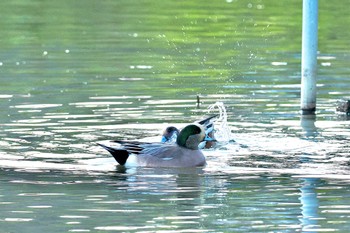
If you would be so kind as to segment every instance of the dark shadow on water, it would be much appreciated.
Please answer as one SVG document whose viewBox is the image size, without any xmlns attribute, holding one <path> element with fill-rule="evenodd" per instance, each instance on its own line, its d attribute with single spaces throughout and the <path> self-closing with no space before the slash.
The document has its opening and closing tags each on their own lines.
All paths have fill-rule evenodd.
<svg viewBox="0 0 350 233">
<path fill-rule="evenodd" d="M 116 172 L 118 173 L 125 174 L 127 172 L 127 168 L 125 166 L 121 165 L 117 165 L 116 168 Z"/>
</svg>

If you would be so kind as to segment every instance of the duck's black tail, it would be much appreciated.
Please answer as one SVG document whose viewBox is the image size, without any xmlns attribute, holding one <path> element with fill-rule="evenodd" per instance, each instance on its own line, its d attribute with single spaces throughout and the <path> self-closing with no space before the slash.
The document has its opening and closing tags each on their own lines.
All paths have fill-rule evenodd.
<svg viewBox="0 0 350 233">
<path fill-rule="evenodd" d="M 129 156 L 129 153 L 124 149 L 119 149 L 111 147 L 102 144 L 96 143 L 100 146 L 107 150 L 114 158 L 120 165 L 124 165 L 126 162 Z"/>
</svg>

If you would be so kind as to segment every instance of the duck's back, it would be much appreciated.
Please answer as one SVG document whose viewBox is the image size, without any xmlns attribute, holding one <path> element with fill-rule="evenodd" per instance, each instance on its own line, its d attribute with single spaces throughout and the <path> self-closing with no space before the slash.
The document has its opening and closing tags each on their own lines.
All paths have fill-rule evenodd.
<svg viewBox="0 0 350 233">
<path fill-rule="evenodd" d="M 145 146 L 142 152 L 137 155 L 137 161 L 140 166 L 153 167 L 189 167 L 204 166 L 206 163 L 205 157 L 200 150 L 193 150 L 184 148 L 179 146 L 175 144 L 150 144 Z"/>
</svg>

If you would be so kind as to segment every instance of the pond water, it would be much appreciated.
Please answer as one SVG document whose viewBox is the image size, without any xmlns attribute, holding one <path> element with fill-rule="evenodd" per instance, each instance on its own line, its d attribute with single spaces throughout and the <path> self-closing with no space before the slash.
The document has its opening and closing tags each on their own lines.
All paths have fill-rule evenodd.
<svg viewBox="0 0 350 233">
<path fill-rule="evenodd" d="M 318 103 L 316 117 L 301 118 L 299 111 L 300 87 L 301 27 L 302 1 L 227 0 L 199 1 L 120 0 L 116 1 L 31 1 L 17 0 L 3 2 L 0 11 L 0 84 L 0 228 L 2 232 L 331 232 L 347 232 L 350 227 L 350 161 L 348 141 L 350 137 L 350 125 L 347 116 L 335 113 L 337 101 L 349 98 L 350 51 L 348 26 L 350 21 L 346 2 L 319 1 Z M 158 140 L 161 131 L 168 125 L 182 126 L 208 115 L 208 108 L 216 103 L 223 104 L 227 112 L 227 129 L 231 133 L 230 140 L 222 141 L 217 147 L 203 151 L 207 159 L 207 166 L 202 168 L 163 169 L 118 166 L 108 153 L 97 146 L 96 142 L 118 139 L 136 139 Z M 197 95 L 201 103 L 197 106 Z"/>
</svg>

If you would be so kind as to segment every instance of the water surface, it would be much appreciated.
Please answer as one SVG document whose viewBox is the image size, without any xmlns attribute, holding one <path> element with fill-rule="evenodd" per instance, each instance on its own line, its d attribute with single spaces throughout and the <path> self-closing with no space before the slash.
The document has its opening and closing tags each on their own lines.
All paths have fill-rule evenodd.
<svg viewBox="0 0 350 233">
<path fill-rule="evenodd" d="M 0 229 L 4 232 L 309 232 L 346 232 L 349 228 L 349 148 L 347 144 L 350 134 L 348 116 L 335 113 L 337 101 L 349 98 L 349 16 L 346 1 L 336 4 L 330 1 L 320 1 L 319 8 L 318 101 L 316 118 L 301 118 L 299 113 L 302 1 L 220 0 L 207 2 L 142 0 L 137 2 L 129 1 L 17 1 L 4 2 L 0 10 L 1 27 L 0 42 L 0 137 Z M 170 124 L 181 126 L 199 119 L 208 113 L 208 107 L 217 102 L 223 103 L 227 112 L 227 127 L 233 140 L 224 141 L 214 149 L 204 150 L 208 164 L 205 168 L 177 169 L 123 168 L 117 165 L 107 152 L 97 146 L 96 142 L 118 139 L 137 139 L 156 140 L 163 129 Z M 197 106 L 197 95 L 202 103 Z"/>
</svg>

